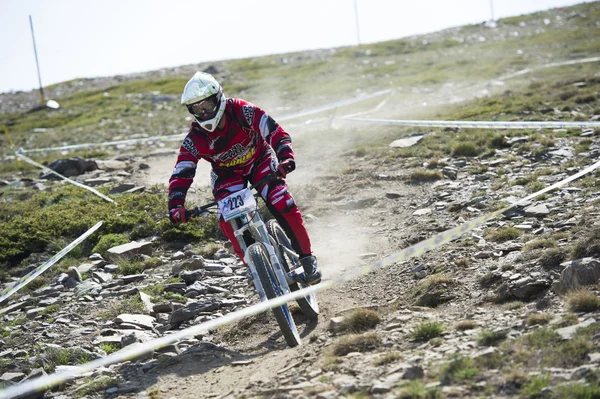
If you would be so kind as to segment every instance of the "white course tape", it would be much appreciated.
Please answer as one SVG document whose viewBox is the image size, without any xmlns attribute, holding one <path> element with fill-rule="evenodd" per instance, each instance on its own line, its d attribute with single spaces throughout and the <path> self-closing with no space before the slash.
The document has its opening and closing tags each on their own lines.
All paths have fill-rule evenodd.
<svg viewBox="0 0 600 399">
<path fill-rule="evenodd" d="M 568 128 L 600 128 L 600 122 L 527 122 L 529 121 L 517 122 L 485 121 L 449 121 L 415 120 L 396 120 L 378 119 L 358 118 L 350 117 L 345 119 L 361 123 L 400 126 L 433 127 L 452 128 L 468 128 L 491 129 L 540 129 L 547 128 L 551 129 Z"/>
<path fill-rule="evenodd" d="M 600 57 L 595 57 L 589 58 L 584 59 L 555 62 L 544 65 L 537 67 L 528 68 L 512 73 L 500 77 L 496 80 L 504 80 L 512 78 L 518 76 L 526 74 L 535 70 L 546 68 L 561 66 L 571 65 L 583 63 L 596 62 L 600 61 Z"/>
<path fill-rule="evenodd" d="M 307 295 L 356 278 L 373 271 L 430 251 L 458 238 L 489 220 L 524 202 L 564 185 L 595 170 L 600 167 L 600 160 L 587 168 L 563 180 L 541 190 L 505 208 L 480 217 L 449 230 L 445 231 L 389 256 L 372 265 L 359 270 L 355 270 L 319 284 L 290 293 L 228 314 L 222 317 L 208 321 L 134 347 L 127 347 L 104 358 L 82 365 L 75 369 L 68 371 L 49 375 L 0 391 L 0 399 L 7 399 L 18 395 L 44 390 L 97 368 L 134 359 L 144 354 L 186 338 L 242 319 L 249 316 L 258 314 L 280 305 Z"/>
<path fill-rule="evenodd" d="M 338 102 L 307 110 L 302 111 L 292 114 L 276 118 L 277 121 L 284 121 L 294 119 L 305 116 L 315 114 L 329 110 L 345 106 L 364 101 L 384 95 L 392 92 L 392 89 L 387 89 L 378 91 L 371 94 L 343 100 Z"/>
<path fill-rule="evenodd" d="M 21 278 L 17 284 L 2 291 L 0 297 L 0 303 L 1 303 L 30 282 L 53 265 L 84 240 L 96 231 L 104 223 L 101 221 L 95 225 L 56 254 L 49 260 Z"/>
<path fill-rule="evenodd" d="M 98 143 L 84 143 L 80 144 L 70 145 L 55 147 L 50 147 L 35 149 L 20 149 L 19 152 L 21 153 L 40 152 L 52 151 L 69 150 L 83 148 L 87 148 L 107 146 L 117 145 L 124 144 L 132 144 L 141 142 L 156 141 L 170 141 L 179 140 L 185 137 L 186 133 L 182 133 L 180 134 L 164 136 L 156 136 L 144 138 L 121 140 L 117 141 L 113 141 Z"/>
<path fill-rule="evenodd" d="M 117 204 L 115 201 L 103 194 L 92 188 L 81 183 L 77 182 L 62 175 L 50 169 L 45 166 L 38 163 L 27 157 L 19 152 L 17 152 L 14 154 L 18 157 L 31 164 L 55 175 L 63 179 L 72 184 L 85 189 L 106 200 L 112 203 Z"/>
<path fill-rule="evenodd" d="M 55 147 L 51 147 L 32 149 L 20 149 L 19 153 L 25 153 L 55 151 L 108 146 L 127 144 L 131 144 L 152 141 L 171 141 L 180 140 L 186 136 L 188 132 L 179 134 L 164 136 L 156 136 L 144 138 L 122 140 L 116 141 L 111 141 L 99 143 L 85 143 Z M 392 89 L 386 89 L 371 94 L 344 100 L 320 107 L 302 111 L 292 114 L 278 117 L 276 121 L 284 121 L 318 113 L 348 105 L 364 101 L 386 94 L 391 93 Z"/>
</svg>

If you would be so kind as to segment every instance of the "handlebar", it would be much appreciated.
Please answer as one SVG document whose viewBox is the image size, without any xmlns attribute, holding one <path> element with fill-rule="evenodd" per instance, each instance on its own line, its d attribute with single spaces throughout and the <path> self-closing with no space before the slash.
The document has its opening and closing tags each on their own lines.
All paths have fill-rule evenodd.
<svg viewBox="0 0 600 399">
<path fill-rule="evenodd" d="M 200 206 L 195 207 L 191 210 L 186 210 L 186 219 L 190 219 L 190 218 L 199 216 L 204 213 L 209 209 L 217 205 L 219 201 L 214 201 L 207 204 Z M 281 178 L 281 173 L 277 171 L 278 172 L 268 174 L 260 180 L 249 187 L 250 189 L 254 189 L 257 187 L 267 183 L 273 182 Z"/>
</svg>

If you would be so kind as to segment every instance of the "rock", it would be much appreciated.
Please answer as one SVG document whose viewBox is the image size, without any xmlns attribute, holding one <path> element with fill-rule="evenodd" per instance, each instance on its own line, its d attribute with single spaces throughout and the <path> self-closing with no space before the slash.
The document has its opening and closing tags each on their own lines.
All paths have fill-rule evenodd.
<svg viewBox="0 0 600 399">
<path fill-rule="evenodd" d="M 594 285 L 600 278 L 600 261 L 593 258 L 584 258 L 581 259 L 565 262 L 560 265 L 563 269 L 559 281 L 554 284 L 553 287 L 554 291 L 559 294 L 563 294 L 569 291 L 574 290 L 587 285 Z"/>
<path fill-rule="evenodd" d="M 154 306 L 152 302 L 151 297 L 147 294 L 141 291 L 139 291 L 140 300 L 141 300 L 144 306 L 144 310 L 148 313 L 150 314 L 154 313 Z"/>
<path fill-rule="evenodd" d="M 119 324 L 124 323 L 132 324 L 146 329 L 152 330 L 153 328 L 154 317 L 146 315 L 134 314 L 121 314 L 114 319 L 114 322 Z"/>
<path fill-rule="evenodd" d="M 197 269 L 199 270 L 187 271 L 182 271 L 179 275 L 180 278 L 184 281 L 186 285 L 190 285 L 197 281 L 202 279 L 206 274 L 206 271 L 203 269 Z"/>
<path fill-rule="evenodd" d="M 416 216 L 428 215 L 432 213 L 432 209 L 428 208 L 423 208 L 425 209 L 420 209 L 416 211 L 413 212 L 413 215 Z"/>
<path fill-rule="evenodd" d="M 127 259 L 131 259 L 137 256 L 142 255 L 152 255 L 152 242 L 134 242 L 136 241 L 121 245 L 108 249 L 108 255 L 111 260 L 116 261 L 123 258 Z"/>
<path fill-rule="evenodd" d="M 201 302 L 197 302 L 187 305 L 183 308 L 177 310 L 170 314 L 169 319 L 169 324 L 173 326 L 178 326 L 182 323 L 195 317 L 202 312 L 211 312 L 216 310 L 220 308 L 220 302 L 216 300 Z"/>
<path fill-rule="evenodd" d="M 67 273 L 68 276 L 72 279 L 76 281 L 77 283 L 81 283 L 83 280 L 78 268 L 74 267 L 69 267 Z"/>
<path fill-rule="evenodd" d="M 205 262 L 203 258 L 198 257 L 194 257 L 194 258 L 183 260 L 179 265 L 179 269 L 181 270 L 192 271 L 204 268 Z"/>
<path fill-rule="evenodd" d="M 543 217 L 548 215 L 551 213 L 550 212 L 545 204 L 542 204 L 533 206 L 526 207 L 524 211 L 527 216 Z"/>
<path fill-rule="evenodd" d="M 343 324 L 344 317 L 338 316 L 340 317 L 332 317 L 329 322 L 329 326 L 328 327 L 329 331 L 336 333 L 340 332 L 341 328 Z"/>
<path fill-rule="evenodd" d="M 386 198 L 391 199 L 397 199 L 402 197 L 402 194 L 392 192 L 388 192 L 385 194 Z"/>
<path fill-rule="evenodd" d="M 96 282 L 91 280 L 85 280 L 74 288 L 74 292 L 76 296 L 92 295 L 94 296 L 99 294 L 102 290 L 102 286 Z"/>
<path fill-rule="evenodd" d="M 59 159 L 52 162 L 48 165 L 48 168 L 66 177 L 77 176 L 89 171 L 93 171 L 98 169 L 97 163 L 93 160 L 86 160 L 79 157 L 73 157 L 75 158 L 63 159 Z M 41 178 L 53 178 L 54 175 L 47 173 L 49 174 L 43 174 Z"/>
<path fill-rule="evenodd" d="M 514 287 L 509 288 L 509 294 L 517 298 L 522 299 L 529 299 L 548 289 L 550 287 L 550 283 L 544 280 L 532 281 L 531 277 L 527 277 L 516 282 Z"/>
<path fill-rule="evenodd" d="M 25 374 L 21 372 L 6 372 L 0 376 L 0 381 L 7 381 L 18 382 L 25 378 Z"/>
<path fill-rule="evenodd" d="M 109 190 L 109 194 L 118 194 L 123 193 L 135 187 L 136 187 L 134 183 L 124 183 L 112 188 Z"/>
<path fill-rule="evenodd" d="M 595 323 L 596 323 L 596 319 L 590 318 L 578 324 L 562 328 L 556 329 L 555 332 L 557 333 L 565 340 L 571 339 L 572 337 L 578 329 L 589 326 Z"/>
<path fill-rule="evenodd" d="M 561 148 L 558 150 L 552 151 L 550 151 L 547 153 L 553 156 L 560 157 L 569 158 L 573 157 L 573 153 L 571 148 L 565 147 L 566 148 Z"/>
<path fill-rule="evenodd" d="M 457 179 L 458 169 L 448 166 L 447 166 L 442 169 L 442 174 L 449 179 L 454 180 L 456 180 Z"/>
<path fill-rule="evenodd" d="M 90 178 L 92 179 L 88 179 L 84 180 L 84 183 L 89 186 L 98 186 L 109 183 L 113 180 L 106 178 Z"/>
<path fill-rule="evenodd" d="M 422 367 L 418 366 L 411 366 L 406 369 L 402 375 L 402 379 L 407 380 L 411 380 L 422 379 L 424 376 L 424 371 Z"/>
<path fill-rule="evenodd" d="M 96 271 L 92 273 L 93 278 L 99 282 L 100 284 L 109 282 L 113 280 L 113 276 L 109 273 Z"/>
<path fill-rule="evenodd" d="M 392 142 L 389 146 L 389 147 L 394 148 L 406 148 L 415 145 L 425 137 L 425 135 L 416 135 L 414 136 L 408 137 L 396 140 Z"/>
<path fill-rule="evenodd" d="M 35 307 L 37 308 L 33 308 L 26 311 L 26 314 L 27 318 L 32 319 L 34 318 L 43 312 L 46 308 L 44 307 Z"/>
<path fill-rule="evenodd" d="M 131 275 L 123 276 L 120 278 L 120 282 L 124 285 L 144 280 L 147 276 L 147 275 L 142 273 L 142 274 Z"/>
<path fill-rule="evenodd" d="M 78 272 L 82 275 L 87 273 L 94 268 L 95 268 L 95 265 L 92 263 L 86 263 L 78 266 L 77 267 Z"/>
<path fill-rule="evenodd" d="M 167 95 L 158 95 L 152 99 L 152 104 L 154 104 L 160 102 L 171 102 L 176 100 L 177 99 L 173 96 Z"/>
</svg>

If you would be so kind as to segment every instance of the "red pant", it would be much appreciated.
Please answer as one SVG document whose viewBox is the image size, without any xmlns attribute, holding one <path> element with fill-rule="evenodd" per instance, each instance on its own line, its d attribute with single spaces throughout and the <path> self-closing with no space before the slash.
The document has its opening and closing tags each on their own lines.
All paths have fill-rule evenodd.
<svg viewBox="0 0 600 399">
<path fill-rule="evenodd" d="M 287 234 L 295 251 L 301 255 L 307 255 L 312 253 L 310 240 L 300 212 L 292 196 L 289 192 L 285 180 L 281 179 L 270 183 L 264 184 L 256 188 L 265 202 L 269 210 Z M 267 151 L 254 165 L 249 175 L 243 175 L 229 168 L 213 168 L 211 175 L 213 192 L 216 201 L 222 199 L 232 193 L 245 188 L 248 182 L 252 184 L 260 180 L 267 175 L 274 172 L 277 167 L 277 160 L 272 151 Z M 221 218 L 219 221 L 221 229 L 231 242 L 237 255 L 243 260 L 244 255 L 234 234 L 232 226 Z"/>
</svg>

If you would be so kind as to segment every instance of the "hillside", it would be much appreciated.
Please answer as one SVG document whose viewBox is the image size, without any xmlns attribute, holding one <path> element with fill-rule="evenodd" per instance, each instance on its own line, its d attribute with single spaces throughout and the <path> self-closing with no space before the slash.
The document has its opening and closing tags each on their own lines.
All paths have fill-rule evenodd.
<svg viewBox="0 0 600 399">
<path fill-rule="evenodd" d="M 598 122 L 600 117 L 598 60 L 580 61 L 600 56 L 600 2 L 500 20 L 495 28 L 473 25 L 383 43 L 187 66 L 139 74 L 72 81 L 46 88 L 46 94 L 61 103 L 61 109 L 30 111 L 37 101 L 37 92 L 0 94 L 0 125 L 5 125 L 16 148 L 31 149 L 185 133 L 191 119 L 178 104 L 179 92 L 194 71 L 210 69 L 223 85 L 227 96 L 242 96 L 270 112 L 293 136 L 298 168 L 287 180 L 304 216 L 326 281 L 363 268 L 437 234 L 497 210 L 597 163 L 600 150 L 597 128 L 525 129 L 506 130 L 417 128 L 357 123 L 342 117 L 360 112 L 366 118 L 492 121 Z M 599 351 L 600 193 L 597 170 L 486 222 L 452 243 L 318 293 L 321 313 L 317 324 L 304 319 L 298 308 L 295 314 L 304 345 L 288 348 L 270 312 L 186 339 L 136 360 L 106 367 L 54 388 L 46 397 L 135 398 L 446 398 L 512 397 L 583 398 L 600 396 Z M 243 308 L 259 300 L 246 283 L 244 267 L 228 251 L 214 219 L 203 220 L 176 227 L 166 219 L 166 185 L 180 142 L 161 140 L 25 154 L 41 164 L 78 156 L 96 165 L 71 177 L 116 200 L 114 205 L 85 190 L 45 176 L 37 168 L 15 158 L 4 134 L 0 167 L 0 266 L 3 288 L 49 258 L 101 219 L 105 225 L 69 254 L 0 306 L 0 377 L 5 387 L 103 357 L 131 344 L 146 342 Z M 208 166 L 200 168 L 187 202 L 196 205 L 210 201 Z M 110 258 L 108 248 L 134 240 L 145 243 L 145 254 L 129 260 Z M 296 119 L 289 115 L 385 90 L 390 94 Z M 390 146 L 396 139 L 423 136 L 416 144 L 404 147 Z"/>
</svg>

